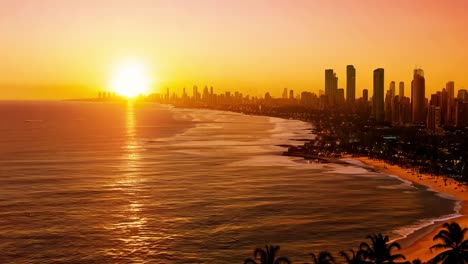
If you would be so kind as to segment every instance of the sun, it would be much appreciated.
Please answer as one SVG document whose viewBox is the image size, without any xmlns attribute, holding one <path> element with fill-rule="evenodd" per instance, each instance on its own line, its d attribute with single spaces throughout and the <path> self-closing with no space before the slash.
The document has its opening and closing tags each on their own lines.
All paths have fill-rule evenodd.
<svg viewBox="0 0 468 264">
<path fill-rule="evenodd" d="M 116 66 L 112 74 L 111 83 L 111 89 L 117 94 L 124 97 L 131 98 L 149 93 L 151 83 L 150 78 L 148 74 L 147 69 L 145 64 L 137 61 L 131 61 L 122 63 Z"/>
</svg>

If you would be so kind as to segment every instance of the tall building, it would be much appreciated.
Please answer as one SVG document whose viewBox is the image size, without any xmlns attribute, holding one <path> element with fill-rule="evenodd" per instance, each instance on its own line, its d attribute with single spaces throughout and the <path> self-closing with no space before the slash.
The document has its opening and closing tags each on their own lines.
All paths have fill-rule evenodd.
<svg viewBox="0 0 468 264">
<path fill-rule="evenodd" d="M 334 73 L 333 69 L 326 69 L 325 72 L 325 95 L 327 98 L 327 104 L 329 105 L 333 105 L 335 101 L 336 93 L 337 95 L 338 83 L 338 78 L 337 78 L 335 73 Z"/>
<path fill-rule="evenodd" d="M 430 105 L 428 109 L 427 122 L 427 128 L 430 129 L 434 130 L 440 127 L 441 121 L 441 109 L 439 106 L 431 105 Z"/>
<path fill-rule="evenodd" d="M 459 101 L 466 102 L 468 101 L 468 91 L 465 89 L 459 89 L 458 91 L 457 98 Z"/>
<path fill-rule="evenodd" d="M 346 101 L 349 103 L 354 103 L 355 99 L 356 87 L 356 71 L 353 65 L 347 65 L 347 78 L 346 83 Z"/>
<path fill-rule="evenodd" d="M 467 127 L 468 125 L 468 102 L 458 101 L 456 101 L 455 112 L 455 126 L 460 127 Z"/>
<path fill-rule="evenodd" d="M 286 88 L 284 88 L 282 96 L 283 99 L 287 99 L 288 97 L 288 89 Z"/>
<path fill-rule="evenodd" d="M 393 98 L 392 111 L 392 123 L 400 124 L 400 98 L 398 95 Z"/>
<path fill-rule="evenodd" d="M 294 90 L 291 89 L 289 92 L 289 99 L 292 100 L 294 99 Z"/>
<path fill-rule="evenodd" d="M 426 123 L 425 100 L 425 84 L 424 71 L 421 69 L 415 69 L 414 72 L 413 79 L 411 85 L 412 95 L 411 93 L 412 115 L 412 119 L 413 123 Z"/>
<path fill-rule="evenodd" d="M 381 123 L 383 122 L 385 117 L 384 108 L 384 70 L 383 68 L 379 68 L 375 70 L 374 69 L 373 78 L 373 111 L 374 117 L 377 123 Z"/>
<path fill-rule="evenodd" d="M 395 98 L 396 92 L 396 86 L 395 81 L 391 81 L 389 86 L 390 96 L 392 100 L 393 98 L 394 96 Z"/>
<path fill-rule="evenodd" d="M 445 120 L 445 124 L 448 125 L 453 125 L 455 120 L 454 121 L 455 105 L 455 100 L 454 102 L 455 96 L 454 98 L 455 92 L 454 94 L 455 85 L 453 81 L 450 81 L 446 83 L 446 88 L 447 94 L 446 103 L 444 104 L 444 108 L 443 110 L 444 114 L 443 119 Z"/>
<path fill-rule="evenodd" d="M 448 104 L 448 94 L 446 88 L 444 88 L 443 87 L 442 92 L 437 92 L 438 95 L 439 93 L 439 104 L 441 111 L 441 124 L 444 125 L 449 125 L 450 123 L 448 119 L 450 117 L 448 113 L 449 109 Z M 431 95 L 431 102 L 433 98 L 433 95 Z"/>
<path fill-rule="evenodd" d="M 390 89 L 388 90 L 387 91 L 385 97 L 384 104 L 385 122 L 392 122 L 393 112 L 392 114 L 393 107 L 392 109 L 393 104 L 393 100 L 394 96 L 392 96 L 392 90 Z M 393 83 L 394 85 L 394 82 Z"/>
<path fill-rule="evenodd" d="M 205 86 L 203 92 L 202 96 L 203 100 L 208 100 L 210 96 L 209 90 L 207 86 Z"/>
<path fill-rule="evenodd" d="M 402 98 L 404 97 L 404 82 L 401 81 L 399 84 L 399 97 Z"/>
<path fill-rule="evenodd" d="M 193 98 L 194 100 L 198 100 L 199 97 L 198 88 L 196 85 L 193 87 Z"/>
<path fill-rule="evenodd" d="M 368 89 L 363 89 L 363 92 L 362 97 L 364 101 L 364 102 L 368 102 Z"/>
<path fill-rule="evenodd" d="M 399 123 L 402 124 L 407 124 L 411 122 L 411 102 L 409 97 L 404 97 L 400 99 L 400 105 L 399 110 L 400 114 Z"/>
<path fill-rule="evenodd" d="M 345 93 L 343 88 L 339 88 L 341 89 L 337 89 L 336 95 L 335 97 L 335 101 L 337 105 L 338 106 L 343 105 L 345 101 L 344 94 Z"/>
</svg>

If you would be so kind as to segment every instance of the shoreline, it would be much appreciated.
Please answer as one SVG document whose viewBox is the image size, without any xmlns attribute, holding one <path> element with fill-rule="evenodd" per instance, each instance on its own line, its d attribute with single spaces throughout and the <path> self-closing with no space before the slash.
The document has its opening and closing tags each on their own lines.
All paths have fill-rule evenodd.
<svg viewBox="0 0 468 264">
<path fill-rule="evenodd" d="M 397 252 L 406 256 L 407 260 L 411 261 L 415 259 L 419 259 L 425 262 L 433 258 L 439 252 L 435 250 L 431 252 L 429 248 L 435 244 L 433 238 L 442 228 L 442 223 L 455 221 L 462 227 L 468 227 L 468 189 L 466 185 L 462 185 L 455 180 L 448 177 L 440 176 L 433 176 L 426 174 L 408 173 L 408 169 L 402 168 L 396 165 L 391 165 L 381 160 L 373 160 L 367 157 L 362 156 L 354 157 L 347 154 L 344 158 L 356 160 L 361 162 L 368 166 L 370 166 L 377 171 L 382 173 L 398 177 L 403 180 L 427 187 L 430 190 L 441 194 L 450 196 L 450 198 L 459 201 L 457 206 L 459 207 L 458 212 L 454 213 L 453 217 L 448 216 L 444 219 L 434 219 L 433 223 L 418 229 L 402 238 L 395 240 L 402 245 L 402 249 Z"/>
<path fill-rule="evenodd" d="M 456 201 L 455 214 L 447 215 L 443 218 L 433 219 L 430 224 L 418 228 L 401 238 L 393 240 L 399 243 L 403 248 L 394 253 L 404 255 L 408 261 L 419 259 L 423 262 L 427 262 L 440 252 L 436 250 L 430 251 L 430 247 L 437 243 L 432 239 L 442 228 L 442 223 L 455 221 L 463 228 L 468 226 L 468 186 L 462 185 L 457 181 L 451 178 L 442 176 L 432 176 L 427 174 L 413 173 L 409 173 L 409 169 L 402 168 L 396 165 L 392 165 L 382 160 L 374 160 L 364 156 L 354 156 L 347 154 L 339 158 L 318 158 L 327 163 L 331 163 L 346 164 L 354 166 L 359 166 L 342 160 L 343 159 L 350 159 L 362 162 L 366 166 L 360 166 L 373 171 L 383 173 L 391 177 L 395 177 L 403 181 L 408 181 L 414 184 L 425 186 L 428 190 L 447 197 L 443 197 L 447 199 L 452 199 Z M 309 158 L 302 153 L 288 154 L 284 151 L 283 156 Z M 240 112 L 230 110 L 210 109 L 206 110 L 234 113 Z M 287 120 L 291 120 L 284 117 L 265 115 L 255 115 Z M 299 119 L 292 120 L 309 123 L 311 122 Z M 246 115 L 251 115 L 253 114 L 239 113 Z M 318 157 L 308 157 L 314 159 Z"/>
<path fill-rule="evenodd" d="M 436 250 L 430 251 L 430 247 L 437 243 L 432 239 L 442 228 L 442 223 L 455 221 L 463 228 L 468 226 L 468 187 L 453 179 L 445 176 L 432 176 L 427 174 L 413 173 L 409 173 L 409 169 L 402 168 L 396 165 L 392 165 L 382 160 L 374 160 L 364 156 L 354 156 L 347 154 L 339 158 L 318 158 L 326 163 L 331 163 L 346 164 L 355 166 L 359 166 L 342 160 L 343 159 L 350 159 L 362 162 L 366 166 L 360 166 L 373 171 L 383 173 L 391 177 L 395 177 L 403 181 L 408 181 L 414 184 L 425 186 L 430 191 L 437 193 L 447 199 L 451 199 L 456 201 L 455 212 L 442 218 L 429 220 L 432 222 L 413 231 L 401 238 L 395 239 L 403 248 L 395 252 L 404 255 L 407 261 L 411 261 L 417 259 L 426 262 L 430 260 L 440 252 Z M 316 160 L 316 156 L 307 157 L 302 153 L 289 153 L 283 152 L 283 156 L 307 158 Z M 265 115 L 247 114 L 242 112 L 239 114 L 261 116 L 290 120 L 284 117 Z M 230 110 L 208 109 L 209 110 L 237 113 L 239 112 Z M 299 119 L 292 119 L 297 121 L 309 123 L 308 121 Z"/>
</svg>

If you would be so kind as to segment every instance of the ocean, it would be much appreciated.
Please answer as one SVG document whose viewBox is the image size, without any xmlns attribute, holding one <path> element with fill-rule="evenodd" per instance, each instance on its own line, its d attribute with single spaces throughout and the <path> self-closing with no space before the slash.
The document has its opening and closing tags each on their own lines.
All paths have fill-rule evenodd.
<svg viewBox="0 0 468 264">
<path fill-rule="evenodd" d="M 281 245 L 279 255 L 288 257 L 294 262 L 312 261 L 307 253 L 327 250 L 334 253 L 357 247 L 368 234 L 381 232 L 396 240 L 438 219 L 454 216 L 457 201 L 395 177 L 369 170 L 359 162 L 346 160 L 349 164 L 319 164 L 280 155 L 286 149 L 280 145 L 299 145 L 313 137 L 310 124 L 300 121 L 219 111 L 195 109 L 179 109 L 153 103 L 110 103 L 42 101 L 2 101 L 0 105 L 0 263 L 243 263 L 244 259 L 253 256 L 253 250 L 266 244 Z"/>
</svg>

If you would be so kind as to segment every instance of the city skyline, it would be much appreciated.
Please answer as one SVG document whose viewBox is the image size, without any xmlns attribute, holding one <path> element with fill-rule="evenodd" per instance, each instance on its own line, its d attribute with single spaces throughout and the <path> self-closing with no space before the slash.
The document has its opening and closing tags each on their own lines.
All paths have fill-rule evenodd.
<svg viewBox="0 0 468 264">
<path fill-rule="evenodd" d="M 339 79 L 338 88 L 346 88 L 346 65 L 354 65 L 356 72 L 356 95 L 361 94 L 364 88 L 372 91 L 372 71 L 377 68 L 385 68 L 387 80 L 404 81 L 408 88 L 412 78 L 411 72 L 416 66 L 424 69 L 426 73 L 426 97 L 445 86 L 447 81 L 455 81 L 455 89 L 466 88 L 468 84 L 464 63 L 468 58 L 463 45 L 468 39 L 464 25 L 468 22 L 463 13 L 465 2 L 453 0 L 443 4 L 437 1 L 395 1 L 385 3 L 378 1 L 297 1 L 292 4 L 285 1 L 239 1 L 220 4 L 215 1 L 188 2 L 184 1 L 102 1 L 95 3 L 88 1 L 72 2 L 48 0 L 39 2 L 29 1 L 1 3 L 0 28 L 4 41 L 0 48 L 1 62 L 0 87 L 2 91 L 0 99 L 61 99 L 93 96 L 96 90 L 109 89 L 110 72 L 116 63 L 130 58 L 143 61 L 154 80 L 152 92 L 160 92 L 168 88 L 182 91 L 183 87 L 209 84 L 221 91 L 238 89 L 260 95 L 269 90 L 274 95 L 280 95 L 284 87 L 300 92 L 305 91 L 317 92 L 325 88 L 321 71 L 328 68 L 334 69 Z"/>
<path fill-rule="evenodd" d="M 468 262 L 468 129 L 468 54 L 465 47 L 468 42 L 468 0 L 224 0 L 0 0 L 0 177 L 0 263 L 211 263 L 226 264 L 361 263 L 448 264 Z"/>
</svg>

